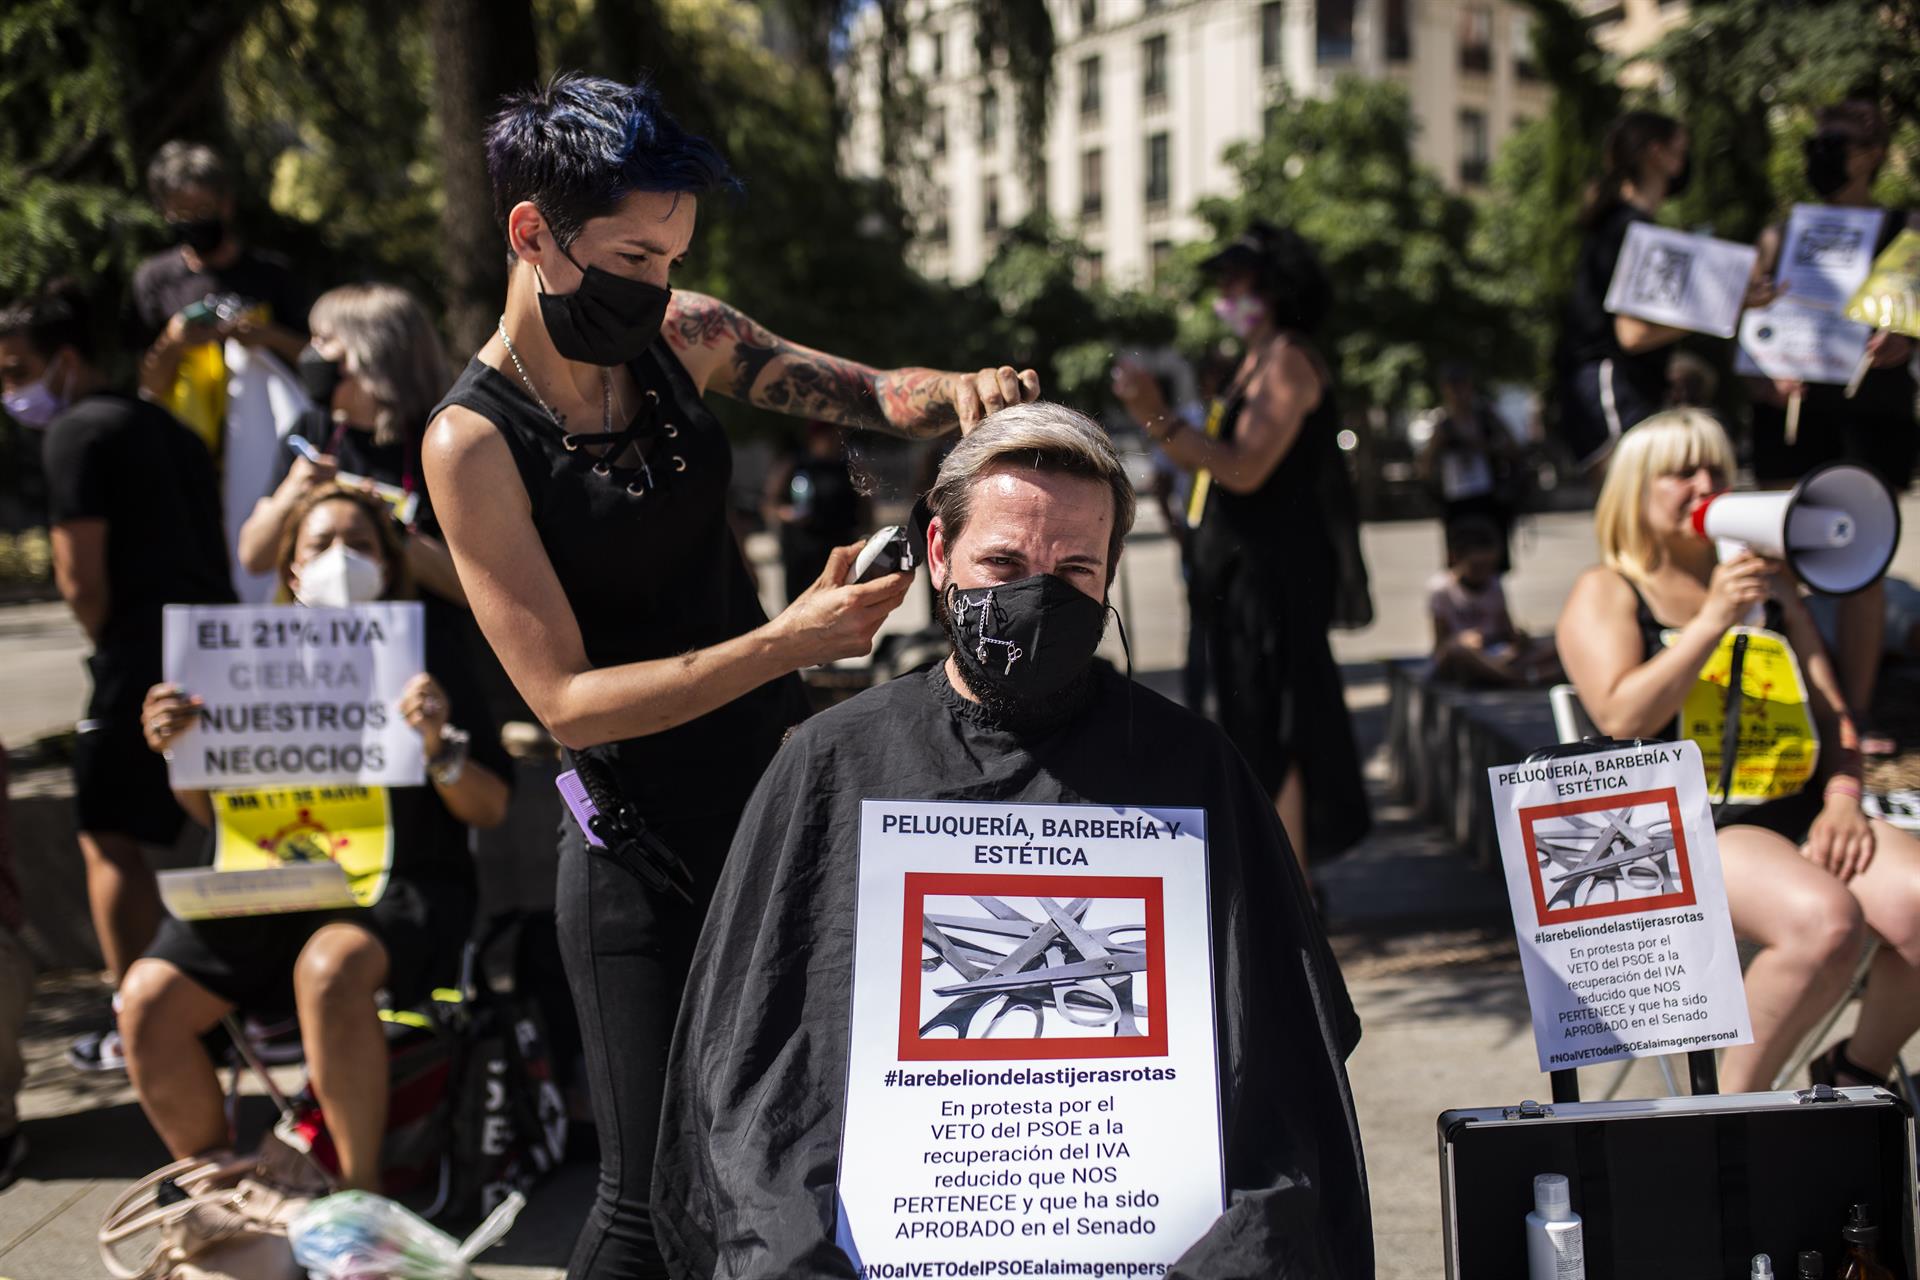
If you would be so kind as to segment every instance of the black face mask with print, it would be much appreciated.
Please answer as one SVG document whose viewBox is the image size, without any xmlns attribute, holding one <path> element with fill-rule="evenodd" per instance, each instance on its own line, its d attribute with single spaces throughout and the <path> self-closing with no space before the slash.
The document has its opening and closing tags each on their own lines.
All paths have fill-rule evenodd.
<svg viewBox="0 0 1920 1280">
<path fill-rule="evenodd" d="M 983 705 L 1012 724 L 1042 725 L 1060 718 L 1054 713 L 1075 710 L 1083 701 L 1090 664 L 1104 634 L 1107 606 L 1057 575 L 1041 574 L 1012 582 L 964 588 L 950 582 L 942 598 L 942 622 L 952 642 L 957 664 L 968 686 Z"/>
</svg>

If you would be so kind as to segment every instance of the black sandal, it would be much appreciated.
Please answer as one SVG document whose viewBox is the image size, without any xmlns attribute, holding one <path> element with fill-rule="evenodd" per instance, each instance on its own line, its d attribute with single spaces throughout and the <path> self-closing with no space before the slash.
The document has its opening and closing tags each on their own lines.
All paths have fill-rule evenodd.
<svg viewBox="0 0 1920 1280">
<path fill-rule="evenodd" d="M 1809 1063 L 1809 1076 L 1813 1084 L 1834 1087 L 1858 1087 L 1869 1086 L 1890 1088 L 1887 1078 L 1872 1072 L 1848 1057 L 1845 1051 L 1850 1045 L 1850 1040 L 1841 1040 Z M 1850 1084 L 1842 1085 L 1838 1080 L 1839 1076 L 1852 1077 Z"/>
</svg>

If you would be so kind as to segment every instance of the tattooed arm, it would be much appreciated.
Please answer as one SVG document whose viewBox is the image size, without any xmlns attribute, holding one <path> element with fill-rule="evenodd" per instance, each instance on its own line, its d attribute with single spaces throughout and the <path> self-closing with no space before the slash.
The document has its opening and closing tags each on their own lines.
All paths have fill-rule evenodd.
<svg viewBox="0 0 1920 1280">
<path fill-rule="evenodd" d="M 1004 405 L 1038 398 L 1038 374 L 1006 367 L 964 374 L 917 367 L 883 370 L 788 342 L 722 301 L 697 293 L 675 292 L 664 330 L 677 355 L 701 388 L 790 415 L 883 432 L 909 439 L 932 439 L 959 426 L 964 430 Z"/>
</svg>

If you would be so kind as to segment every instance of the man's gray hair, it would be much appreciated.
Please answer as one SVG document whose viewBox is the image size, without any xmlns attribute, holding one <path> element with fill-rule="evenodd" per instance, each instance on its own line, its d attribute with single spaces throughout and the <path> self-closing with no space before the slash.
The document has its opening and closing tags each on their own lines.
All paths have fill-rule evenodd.
<svg viewBox="0 0 1920 1280">
<path fill-rule="evenodd" d="M 156 204 L 189 188 L 199 187 L 224 195 L 231 194 L 231 184 L 226 166 L 219 154 L 207 145 L 177 139 L 165 143 L 154 156 L 145 173 L 149 192 Z"/>
<path fill-rule="evenodd" d="M 1107 562 L 1109 583 L 1115 573 L 1124 538 L 1134 525 L 1136 499 L 1133 486 L 1107 433 L 1089 417 L 1052 401 L 1011 405 L 987 417 L 952 450 L 942 464 L 928 498 L 932 514 L 939 518 L 949 548 L 968 522 L 975 483 L 996 467 L 1024 467 L 1039 471 L 1085 476 L 1107 484 L 1114 498 L 1114 517 Z"/>
</svg>

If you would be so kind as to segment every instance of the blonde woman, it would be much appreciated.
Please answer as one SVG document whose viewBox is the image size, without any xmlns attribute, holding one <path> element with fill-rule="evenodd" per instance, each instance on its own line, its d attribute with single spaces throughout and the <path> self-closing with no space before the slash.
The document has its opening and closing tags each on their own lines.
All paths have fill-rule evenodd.
<svg viewBox="0 0 1920 1280">
<path fill-rule="evenodd" d="M 439 537 L 420 462 L 420 444 L 430 413 L 452 381 L 438 335 L 424 309 L 407 290 L 387 284 L 359 284 L 334 289 L 317 299 L 308 317 L 313 342 L 298 357 L 298 371 L 316 407 L 300 432 L 316 453 L 309 456 L 290 443 L 281 447 L 275 490 L 260 499 L 239 533 L 236 558 L 250 572 L 265 573 L 274 569 L 276 552 L 291 516 L 308 495 L 345 475 L 394 487 L 416 498 L 405 541 L 405 556 L 411 577 L 426 593 L 459 604 L 466 603 L 448 551 Z"/>
<path fill-rule="evenodd" d="M 1695 532 L 1690 517 L 1699 503 L 1725 487 L 1734 465 L 1731 444 L 1713 416 L 1683 409 L 1651 416 L 1619 441 L 1595 513 L 1603 564 L 1586 571 L 1575 584 L 1558 624 L 1559 653 L 1584 706 L 1601 731 L 1615 737 L 1675 737 L 1683 704 L 1726 632 L 1760 607 L 1766 629 L 1784 634 L 1803 671 L 1822 746 L 1817 771 L 1800 792 L 1757 804 L 1720 807 L 1715 815 L 1735 933 L 1760 948 L 1745 977 L 1756 1042 L 1725 1051 L 1720 1078 L 1726 1092 L 1765 1090 L 1796 1044 L 1844 993 L 1868 928 L 1883 940 L 1853 1036 L 1830 1047 L 1813 1065 L 1815 1080 L 1849 1086 L 1884 1081 L 1899 1049 L 1920 1025 L 1920 842 L 1861 813 L 1858 753 L 1847 706 L 1812 620 L 1781 563 L 1745 553 L 1720 563 L 1713 544 Z"/>
</svg>

